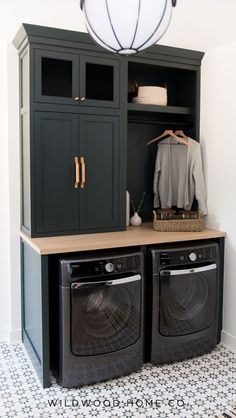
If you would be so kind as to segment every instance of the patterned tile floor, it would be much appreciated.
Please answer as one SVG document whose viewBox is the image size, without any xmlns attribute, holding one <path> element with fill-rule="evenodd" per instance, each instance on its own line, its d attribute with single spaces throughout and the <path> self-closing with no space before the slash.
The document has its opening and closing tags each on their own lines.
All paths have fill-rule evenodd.
<svg viewBox="0 0 236 418">
<path fill-rule="evenodd" d="M 42 389 L 23 345 L 17 344 L 0 343 L 0 417 L 5 418 L 55 418 L 90 418 L 95 417 L 100 418 L 127 417 L 144 418 L 198 418 L 213 417 L 225 410 L 236 396 L 236 355 L 219 346 L 212 353 L 190 360 L 160 367 L 155 367 L 147 364 L 138 372 L 126 377 L 91 386 L 78 389 L 64 389 L 59 387 L 53 378 L 51 389 Z"/>
</svg>

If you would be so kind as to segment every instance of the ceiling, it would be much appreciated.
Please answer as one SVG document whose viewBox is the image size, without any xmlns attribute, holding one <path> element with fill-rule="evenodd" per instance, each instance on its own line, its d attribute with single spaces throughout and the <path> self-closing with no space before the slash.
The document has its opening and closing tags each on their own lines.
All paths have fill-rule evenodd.
<svg viewBox="0 0 236 418">
<path fill-rule="evenodd" d="M 168 30 L 160 42 L 161 44 L 181 47 L 204 51 L 229 43 L 236 41 L 236 0 L 177 0 L 177 5 L 173 12 L 171 24 Z"/>
</svg>

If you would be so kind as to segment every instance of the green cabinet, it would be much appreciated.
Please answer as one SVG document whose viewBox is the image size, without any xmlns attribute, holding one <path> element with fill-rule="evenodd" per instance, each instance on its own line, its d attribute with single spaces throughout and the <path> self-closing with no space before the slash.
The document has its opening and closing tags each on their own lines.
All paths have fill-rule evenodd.
<svg viewBox="0 0 236 418">
<path fill-rule="evenodd" d="M 35 68 L 35 102 L 62 104 L 70 104 L 78 106 L 89 106 L 119 108 L 119 61 L 115 59 L 85 54 L 74 54 L 66 52 L 44 49 L 35 48 L 34 52 Z"/>
<path fill-rule="evenodd" d="M 32 227 L 31 234 L 35 236 L 74 233 L 104 230 L 115 230 L 120 228 L 119 207 L 121 201 L 119 172 L 120 168 L 120 151 L 119 130 L 120 120 L 119 116 L 81 115 L 77 114 L 54 112 L 35 112 L 34 173 L 33 201 L 35 205 L 32 214 Z"/>
<path fill-rule="evenodd" d="M 204 53 L 157 45 L 136 56 L 122 57 L 114 55 L 95 45 L 88 34 L 52 28 L 23 24 L 13 42 L 18 49 L 20 60 L 20 74 L 22 202 L 22 229 L 32 237 L 125 230 L 126 189 L 136 206 L 145 192 L 142 217 L 143 221 L 152 222 L 153 198 L 153 175 L 155 166 L 156 144 L 146 147 L 147 140 L 158 136 L 166 129 L 183 130 L 186 135 L 199 141 L 200 103 L 200 66 Z M 167 105 L 160 105 L 134 100 L 134 96 L 138 93 L 137 86 L 167 86 L 168 100 Z M 82 182 L 82 171 L 86 177 Z"/>
</svg>

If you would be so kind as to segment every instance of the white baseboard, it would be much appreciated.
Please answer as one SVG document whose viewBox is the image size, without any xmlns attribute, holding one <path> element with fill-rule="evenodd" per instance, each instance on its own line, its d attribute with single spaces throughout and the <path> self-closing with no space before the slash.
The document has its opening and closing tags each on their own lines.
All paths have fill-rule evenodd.
<svg viewBox="0 0 236 418">
<path fill-rule="evenodd" d="M 13 343 L 20 342 L 22 341 L 21 330 L 22 329 L 18 329 L 10 331 L 8 328 L 0 328 L 0 342 L 8 342 Z"/>
<path fill-rule="evenodd" d="M 10 333 L 10 342 L 13 343 L 21 342 L 22 340 L 22 333 L 21 329 L 15 329 L 17 330 L 12 330 Z"/>
<path fill-rule="evenodd" d="M 10 332 L 8 328 L 0 328 L 0 342 L 10 342 Z"/>
<path fill-rule="evenodd" d="M 230 350 L 234 352 L 236 352 L 236 337 L 230 334 L 225 331 L 222 331 L 221 334 L 221 344 Z"/>
</svg>

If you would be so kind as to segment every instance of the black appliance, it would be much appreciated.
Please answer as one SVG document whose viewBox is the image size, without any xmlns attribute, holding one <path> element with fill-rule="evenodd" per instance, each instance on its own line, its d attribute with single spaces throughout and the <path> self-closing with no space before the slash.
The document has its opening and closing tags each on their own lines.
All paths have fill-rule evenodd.
<svg viewBox="0 0 236 418">
<path fill-rule="evenodd" d="M 123 254 L 112 254 L 97 256 L 60 259 L 60 304 L 59 309 L 60 315 L 59 338 L 60 351 L 59 368 L 59 377 L 62 387 L 72 387 L 95 383 L 127 374 L 140 368 L 143 363 L 144 351 L 143 347 L 144 343 L 143 338 L 144 325 L 143 310 L 143 282 L 144 278 L 143 255 L 140 251 Z"/>
<path fill-rule="evenodd" d="M 208 352 L 214 348 L 218 342 L 219 314 L 219 289 L 220 285 L 219 274 L 219 253 L 218 244 L 211 243 L 197 246 L 174 248 L 151 249 L 152 267 L 152 308 L 151 347 L 150 359 L 153 364 L 167 363 L 187 359 Z"/>
</svg>

